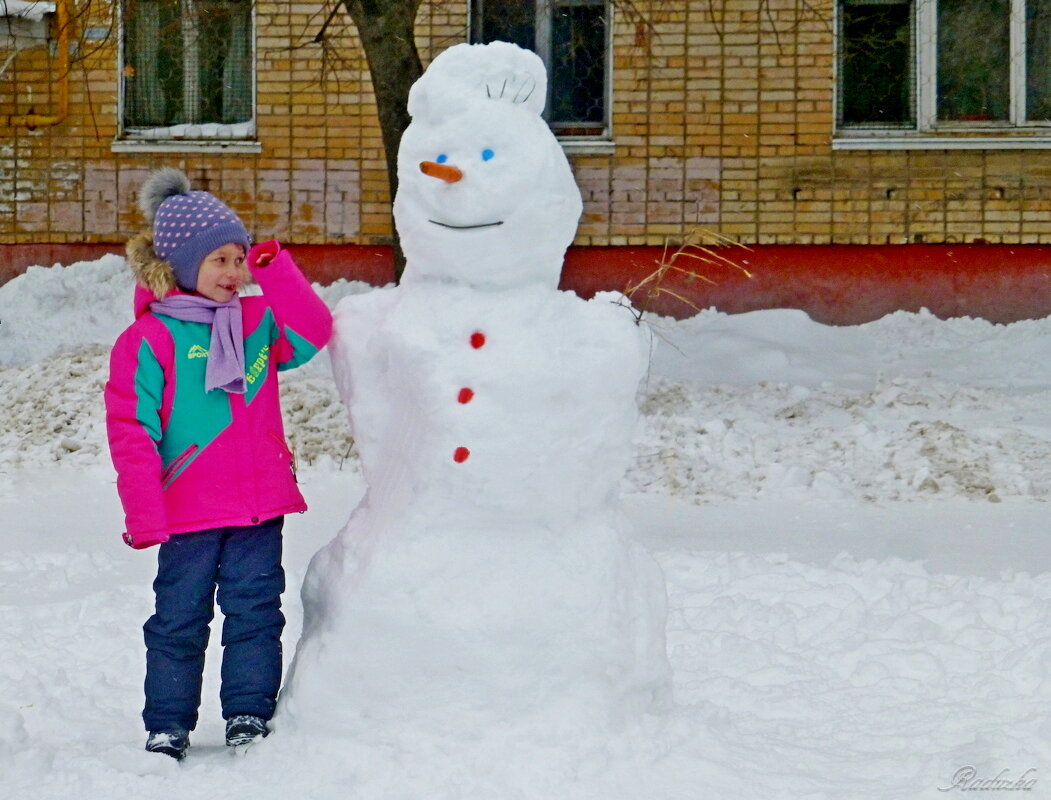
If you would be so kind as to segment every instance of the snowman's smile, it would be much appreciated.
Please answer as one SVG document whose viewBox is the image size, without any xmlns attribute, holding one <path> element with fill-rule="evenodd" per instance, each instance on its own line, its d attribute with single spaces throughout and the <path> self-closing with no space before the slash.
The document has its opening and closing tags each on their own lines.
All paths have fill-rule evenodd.
<svg viewBox="0 0 1051 800">
<path fill-rule="evenodd" d="M 428 222 L 447 228 L 455 230 L 466 230 L 493 227 L 498 226 L 503 224 L 503 221 L 499 221 L 472 225 L 454 225 L 431 219 Z"/>
</svg>

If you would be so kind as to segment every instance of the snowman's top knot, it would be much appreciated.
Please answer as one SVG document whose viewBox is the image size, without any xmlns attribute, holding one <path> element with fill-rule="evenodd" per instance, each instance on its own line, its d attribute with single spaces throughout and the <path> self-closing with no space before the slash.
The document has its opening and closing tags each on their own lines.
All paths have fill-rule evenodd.
<svg viewBox="0 0 1051 800">
<path fill-rule="evenodd" d="M 506 42 L 494 42 L 484 45 L 459 44 L 448 49 L 438 55 L 410 91 L 407 108 L 412 118 L 438 121 L 461 110 L 464 106 L 487 100 L 519 105 L 540 116 L 546 103 L 547 77 L 543 62 L 535 53 Z"/>
</svg>

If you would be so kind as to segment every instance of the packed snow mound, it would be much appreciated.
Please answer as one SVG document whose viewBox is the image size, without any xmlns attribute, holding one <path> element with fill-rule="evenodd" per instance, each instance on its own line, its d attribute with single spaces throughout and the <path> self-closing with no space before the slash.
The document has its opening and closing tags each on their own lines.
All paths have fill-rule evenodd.
<svg viewBox="0 0 1051 800">
<path fill-rule="evenodd" d="M 730 316 L 709 310 L 675 324 L 666 319 L 643 318 L 656 331 L 657 343 L 651 365 L 653 373 L 666 379 L 713 384 L 753 385 L 765 382 L 817 387 L 824 383 L 834 383 L 845 388 L 872 389 L 879 372 L 878 352 L 871 336 L 864 328 L 832 328 L 815 323 L 802 311 L 791 309 L 774 309 Z"/>
<path fill-rule="evenodd" d="M 627 478 L 631 491 L 674 496 L 703 503 L 732 499 L 816 496 L 877 502 L 961 497 L 976 500 L 1051 499 L 1051 442 L 1045 419 L 1051 395 L 1051 318 L 996 325 L 975 318 L 941 320 L 928 313 L 899 312 L 862 326 L 838 328 L 817 324 L 798 311 L 771 310 L 731 316 L 710 309 L 682 322 L 645 315 L 642 324 L 653 331 L 653 357 L 640 397 L 642 414 Z M 100 388 L 106 380 L 108 349 L 116 333 L 131 320 L 129 275 L 108 257 L 67 267 L 38 268 L 0 288 L 0 470 L 60 463 L 81 466 L 108 462 Z M 333 463 L 357 472 L 360 464 L 325 352 L 304 367 L 282 375 L 282 397 L 288 438 L 302 464 Z M 371 291 L 367 285 L 343 282 L 315 289 L 333 307 L 342 297 Z M 17 339 L 24 358 L 15 362 L 8 344 Z"/>
<path fill-rule="evenodd" d="M 653 378 L 642 400 L 642 424 L 635 438 L 636 460 L 627 478 L 637 491 L 659 491 L 701 502 L 754 497 L 816 496 L 826 499 L 853 498 L 875 502 L 941 497 L 963 497 L 994 502 L 1013 497 L 1051 499 L 1051 442 L 1045 422 L 1051 392 L 1011 392 L 1004 389 L 970 388 L 933 379 L 898 378 L 883 381 L 870 391 L 847 391 L 827 385 L 816 388 L 785 383 L 704 387 Z"/>
<path fill-rule="evenodd" d="M 133 320 L 133 279 L 123 256 L 112 254 L 91 262 L 78 262 L 68 266 L 57 264 L 51 267 L 32 266 L 24 273 L 0 286 L 0 367 L 33 364 L 50 356 L 88 345 L 111 345 L 117 337 Z M 314 285 L 314 289 L 331 306 L 344 296 L 371 290 L 370 285 L 361 282 L 341 280 L 327 286 Z M 327 362 L 323 366 L 312 368 L 311 374 L 330 374 Z"/>
<path fill-rule="evenodd" d="M 79 262 L 69 266 L 31 267 L 23 274 L 0 286 L 0 367 L 35 363 L 54 354 L 87 344 L 111 344 L 132 320 L 132 281 L 122 256 L 108 255 L 94 262 Z"/>
</svg>

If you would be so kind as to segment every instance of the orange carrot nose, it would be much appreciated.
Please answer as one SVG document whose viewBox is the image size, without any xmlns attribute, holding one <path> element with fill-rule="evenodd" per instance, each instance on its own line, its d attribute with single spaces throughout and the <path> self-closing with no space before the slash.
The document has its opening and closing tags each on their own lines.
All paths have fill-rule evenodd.
<svg viewBox="0 0 1051 800">
<path fill-rule="evenodd" d="M 463 177 L 463 172 L 454 166 L 430 161 L 424 161 L 420 163 L 420 170 L 426 175 L 440 179 L 448 183 L 454 183 L 460 181 Z"/>
</svg>

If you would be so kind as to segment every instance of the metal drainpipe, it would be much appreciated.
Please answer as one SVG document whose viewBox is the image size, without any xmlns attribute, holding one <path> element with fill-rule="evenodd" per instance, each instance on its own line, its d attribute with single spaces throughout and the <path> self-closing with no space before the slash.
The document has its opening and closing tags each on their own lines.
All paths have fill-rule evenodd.
<svg viewBox="0 0 1051 800">
<path fill-rule="evenodd" d="M 55 22 L 58 28 L 57 56 L 56 60 L 60 75 L 57 86 L 58 104 L 57 113 L 50 115 L 32 114 L 10 115 L 5 118 L 1 117 L 6 127 L 25 127 L 30 130 L 58 125 L 67 117 L 69 106 L 69 83 L 70 77 L 69 52 L 70 26 L 68 4 L 69 0 L 56 0 L 56 11 Z"/>
</svg>

